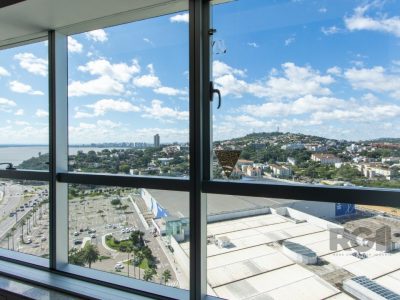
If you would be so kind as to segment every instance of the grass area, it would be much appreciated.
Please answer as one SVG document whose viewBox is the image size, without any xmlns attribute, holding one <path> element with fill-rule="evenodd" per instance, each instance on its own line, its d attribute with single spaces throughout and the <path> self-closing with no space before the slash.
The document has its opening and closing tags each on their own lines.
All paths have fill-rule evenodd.
<svg viewBox="0 0 400 300">
<path fill-rule="evenodd" d="M 114 237 L 112 237 L 108 239 L 106 237 L 106 245 L 111 248 L 115 250 L 120 251 L 120 248 L 123 247 L 127 248 L 128 247 L 132 247 L 132 242 L 129 240 L 122 241 L 116 242 Z"/>
<path fill-rule="evenodd" d="M 144 270 L 149 269 L 149 263 L 147 258 L 144 258 L 139 266 L 136 266 Z M 129 261 L 131 265 L 134 263 L 134 259 L 130 259 Z M 128 264 L 128 261 L 124 261 L 123 264 Z"/>
<path fill-rule="evenodd" d="M 101 261 L 104 260 L 109 259 L 112 257 L 108 256 L 103 255 L 99 256 L 99 260 Z"/>
</svg>

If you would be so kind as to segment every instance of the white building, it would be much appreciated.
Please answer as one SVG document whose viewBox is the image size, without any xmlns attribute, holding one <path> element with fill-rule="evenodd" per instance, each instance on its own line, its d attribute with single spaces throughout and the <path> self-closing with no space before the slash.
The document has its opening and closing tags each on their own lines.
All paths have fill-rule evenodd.
<svg viewBox="0 0 400 300">
<path fill-rule="evenodd" d="M 322 154 L 324 153 L 318 154 L 318 153 L 316 154 L 312 154 L 311 156 L 311 160 L 318 162 L 319 162 L 322 164 L 333 164 L 340 163 L 341 161 L 341 159 L 332 154 Z"/>
<path fill-rule="evenodd" d="M 299 150 L 304 149 L 304 144 L 298 143 L 290 143 L 292 144 L 288 144 L 281 146 L 282 151 L 283 150 Z"/>
<path fill-rule="evenodd" d="M 383 177 L 388 180 L 394 179 L 392 178 L 397 175 L 397 173 L 396 169 L 389 166 L 378 163 L 368 163 L 370 164 L 366 164 L 358 165 L 358 170 L 366 177 L 372 179 L 376 177 Z"/>
<path fill-rule="evenodd" d="M 274 176 L 279 177 L 291 177 L 292 175 L 292 169 L 288 166 L 284 166 L 275 164 L 271 164 L 270 167 L 272 171 Z"/>
</svg>

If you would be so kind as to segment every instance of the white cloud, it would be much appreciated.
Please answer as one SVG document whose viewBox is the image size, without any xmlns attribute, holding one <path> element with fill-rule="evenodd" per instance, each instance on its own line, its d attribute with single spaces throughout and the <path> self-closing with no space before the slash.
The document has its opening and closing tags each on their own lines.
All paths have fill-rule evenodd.
<svg viewBox="0 0 400 300">
<path fill-rule="evenodd" d="M 259 48 L 259 45 L 257 43 L 253 42 L 248 42 L 247 45 L 254 48 Z"/>
<path fill-rule="evenodd" d="M 154 92 L 158 94 L 161 94 L 169 96 L 176 96 L 181 95 L 179 96 L 184 96 L 188 94 L 187 91 L 183 90 L 180 90 L 175 88 L 163 86 L 155 89 L 154 88 Z"/>
<path fill-rule="evenodd" d="M 68 36 L 68 51 L 72 53 L 81 53 L 83 48 L 83 45 L 78 42 L 77 40 L 70 36 Z"/>
<path fill-rule="evenodd" d="M 369 90 L 374 92 L 387 93 L 393 98 L 400 99 L 400 76 L 397 74 L 388 73 L 382 66 L 376 66 L 372 68 L 360 68 L 362 69 L 353 68 L 346 70 L 344 74 L 347 79 L 350 83 L 354 89 L 361 89 Z"/>
<path fill-rule="evenodd" d="M 330 26 L 332 27 L 326 27 L 328 28 L 322 27 L 321 28 L 321 32 L 326 35 L 332 35 L 337 33 L 341 30 L 339 28 L 335 26 Z"/>
<path fill-rule="evenodd" d="M 37 109 L 35 115 L 40 118 L 48 117 L 48 112 L 42 109 Z"/>
<path fill-rule="evenodd" d="M 335 67 L 332 67 L 326 70 L 328 71 L 325 71 L 329 74 L 335 75 L 337 76 L 341 74 L 342 72 L 341 68 L 337 66 L 333 66 Z"/>
<path fill-rule="evenodd" d="M 18 109 L 14 114 L 14 115 L 19 116 L 23 116 L 24 114 L 24 110 L 22 109 Z"/>
<path fill-rule="evenodd" d="M 223 63 L 220 65 L 223 67 L 214 68 L 214 81 L 216 85 L 221 91 L 222 95 L 232 95 L 236 97 L 242 97 L 246 92 L 257 97 L 266 97 L 275 99 L 288 98 L 294 98 L 304 96 L 309 94 L 314 95 L 327 95 L 331 94 L 331 90 L 325 86 L 331 84 L 335 81 L 331 75 L 322 75 L 317 71 L 308 66 L 304 67 L 297 66 L 291 62 L 287 62 L 281 65 L 284 75 L 280 77 L 278 71 L 271 72 L 267 80 L 261 80 L 251 83 L 249 83 L 242 79 L 238 79 L 235 75 L 245 76 L 245 71 L 235 69 Z"/>
<path fill-rule="evenodd" d="M 140 111 L 140 108 L 132 104 L 131 102 L 124 100 L 103 99 L 93 103 L 95 104 L 86 105 L 86 107 L 92 109 L 92 112 L 83 112 L 78 110 L 75 115 L 75 118 L 82 118 L 102 116 L 106 114 L 108 111 L 123 112 L 136 112 Z"/>
<path fill-rule="evenodd" d="M 265 116 L 274 117 L 295 115 L 299 115 L 308 113 L 324 111 L 329 111 L 335 108 L 345 108 L 349 106 L 349 103 L 344 100 L 336 98 L 330 97 L 316 97 L 311 95 L 307 95 L 292 102 L 268 102 L 261 105 L 247 105 L 243 106 L 238 110 L 248 113 L 253 116 L 257 116 L 261 117 Z"/>
<path fill-rule="evenodd" d="M 10 76 L 10 73 L 4 68 L 0 66 L 0 76 Z"/>
<path fill-rule="evenodd" d="M 10 108 L 16 106 L 16 103 L 13 101 L 5 98 L 1 98 L 0 96 L 0 111 L 7 112 L 12 112 Z"/>
<path fill-rule="evenodd" d="M 138 87 L 157 88 L 161 86 L 161 83 L 159 79 L 156 75 L 152 74 L 146 74 L 148 75 L 144 75 L 134 78 L 133 83 L 134 85 Z"/>
<path fill-rule="evenodd" d="M 366 15 L 366 12 L 373 6 L 379 4 L 374 2 L 363 6 L 356 7 L 354 11 L 354 15 L 344 18 L 345 24 L 347 29 L 351 31 L 355 31 L 366 30 L 382 32 L 388 33 L 400 37 L 400 17 L 398 16 L 389 17 L 385 14 L 380 15 L 377 19 Z"/>
<path fill-rule="evenodd" d="M 9 83 L 10 90 L 17 93 L 23 93 L 33 95 L 44 95 L 43 91 L 33 90 L 31 86 L 14 80 Z"/>
<path fill-rule="evenodd" d="M 18 60 L 21 67 L 27 71 L 36 75 L 45 76 L 47 76 L 47 66 L 48 64 L 47 60 L 40 58 L 36 57 L 34 54 L 30 53 L 19 53 L 14 56 L 14 59 Z"/>
<path fill-rule="evenodd" d="M 121 95 L 124 91 L 124 86 L 119 82 L 108 76 L 101 76 L 99 78 L 85 82 L 77 81 L 73 81 L 69 84 L 68 89 L 68 95 L 72 97 L 73 96 L 98 95 Z"/>
<path fill-rule="evenodd" d="M 132 60 L 131 65 L 124 63 L 119 63 L 113 64 L 108 61 L 109 60 L 103 59 L 96 60 L 90 61 L 84 65 L 78 67 L 78 71 L 87 72 L 92 75 L 107 76 L 116 80 L 123 82 L 128 82 L 133 75 L 140 72 L 140 68 L 139 64 L 137 60 Z"/>
<path fill-rule="evenodd" d="M 179 111 L 179 110 L 163 106 L 162 107 L 163 102 L 159 100 L 152 100 L 151 105 L 151 107 L 143 107 L 143 111 L 144 111 L 143 117 L 156 119 L 159 120 L 163 121 L 182 120 L 188 120 L 189 115 L 189 111 Z"/>
<path fill-rule="evenodd" d="M 219 77 L 224 75 L 228 75 L 232 74 L 237 75 L 241 77 L 244 77 L 246 74 L 246 70 L 244 70 L 236 69 L 230 66 L 225 63 L 218 60 L 214 60 L 216 61 L 213 61 L 213 76 L 215 77 Z"/>
<path fill-rule="evenodd" d="M 106 31 L 102 29 L 97 29 L 99 30 L 88 31 L 90 32 L 85 33 L 86 38 L 90 40 L 92 40 L 96 42 L 104 42 L 108 40 L 108 37 Z"/>
<path fill-rule="evenodd" d="M 175 23 L 188 23 L 189 21 L 189 15 L 188 13 L 184 13 L 182 14 L 178 14 L 171 17 L 170 18 L 170 22 Z"/>
<path fill-rule="evenodd" d="M 318 10 L 320 13 L 326 13 L 328 11 L 327 8 L 323 7 Z"/>
<path fill-rule="evenodd" d="M 291 38 L 286 39 L 284 43 L 285 43 L 285 46 L 288 46 L 294 42 L 295 42 L 295 38 L 293 37 L 289 37 Z"/>
<path fill-rule="evenodd" d="M 31 124 L 25 121 L 15 121 L 14 123 L 19 126 L 28 126 Z"/>
</svg>

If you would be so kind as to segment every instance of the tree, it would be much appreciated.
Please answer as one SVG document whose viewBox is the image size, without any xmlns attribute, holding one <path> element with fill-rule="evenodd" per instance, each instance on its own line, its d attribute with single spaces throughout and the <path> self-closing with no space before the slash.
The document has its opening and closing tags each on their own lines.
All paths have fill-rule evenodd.
<svg viewBox="0 0 400 300">
<path fill-rule="evenodd" d="M 141 247 L 144 245 L 144 239 L 143 241 L 144 232 L 143 232 L 139 230 L 136 230 L 132 232 L 130 236 L 130 240 L 131 240 L 133 245 Z"/>
<path fill-rule="evenodd" d="M 167 283 L 171 278 L 171 276 L 172 278 L 171 273 L 169 269 L 166 269 L 162 274 L 162 279 L 164 280 L 164 284 L 168 284 Z"/>
<path fill-rule="evenodd" d="M 24 233 L 24 229 L 23 231 L 25 224 L 26 226 L 26 222 L 24 219 L 21 224 L 21 235 L 22 243 L 24 240 L 23 235 Z"/>
<path fill-rule="evenodd" d="M 146 269 L 144 273 L 143 278 L 145 281 L 149 281 L 153 279 L 153 278 L 156 273 L 157 272 L 153 269 L 151 268 L 147 268 L 149 269 Z"/>
<path fill-rule="evenodd" d="M 72 248 L 69 253 L 68 259 L 69 261 L 69 263 L 80 266 L 84 266 L 85 264 L 84 258 L 84 254 L 83 250 L 77 250 L 76 248 Z"/>
<path fill-rule="evenodd" d="M 91 268 L 91 264 L 95 262 L 99 259 L 100 254 L 98 249 L 97 246 L 94 245 L 90 243 L 86 243 L 82 250 L 83 252 L 83 261 L 89 265 L 89 268 Z"/>
</svg>

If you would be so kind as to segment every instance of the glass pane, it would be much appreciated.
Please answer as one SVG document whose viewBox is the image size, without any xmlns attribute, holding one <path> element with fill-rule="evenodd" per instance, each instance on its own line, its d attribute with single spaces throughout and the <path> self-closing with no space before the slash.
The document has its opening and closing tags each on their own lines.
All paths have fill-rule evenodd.
<svg viewBox="0 0 400 300">
<path fill-rule="evenodd" d="M 187 192 L 181 192 L 141 189 L 80 185 L 71 185 L 69 187 L 69 259 L 70 263 L 112 273 L 184 289 L 189 289 L 189 196 Z"/>
<path fill-rule="evenodd" d="M 0 51 L 0 163 L 10 163 L 19 169 L 47 170 L 49 166 L 45 163 L 49 160 L 48 153 L 48 142 L 49 138 L 48 129 L 48 46 L 46 41 L 17 47 Z M 5 168 L 9 165 L 0 165 L 1 170 Z"/>
<path fill-rule="evenodd" d="M 49 252 L 49 227 L 48 186 L 47 182 L 19 180 L 0 179 L 0 200 L 1 208 L 0 231 L 0 247 L 6 249 L 43 257 L 48 258 Z"/>
<path fill-rule="evenodd" d="M 213 36 L 213 84 L 222 93 L 222 107 L 217 109 L 217 95 L 213 104 L 213 174 L 215 179 L 290 183 L 399 188 L 400 144 L 399 121 L 400 111 L 398 87 L 399 74 L 398 35 L 396 28 L 400 5 L 400 1 L 284 1 L 240 0 L 212 6 L 213 26 L 217 31 Z M 221 159 L 218 155 L 233 158 L 231 162 Z"/>
<path fill-rule="evenodd" d="M 189 162 L 188 157 L 189 126 L 188 75 L 189 66 L 188 47 L 188 12 L 181 12 L 80 34 L 69 37 L 69 167 L 71 171 L 84 172 L 118 173 L 131 175 L 188 177 Z"/>
<path fill-rule="evenodd" d="M 209 286 L 208 294 L 228 299 L 353 299 L 369 293 L 362 289 L 361 284 L 367 285 L 372 299 L 378 299 L 377 290 L 385 291 L 386 295 L 400 295 L 400 255 L 398 251 L 400 240 L 400 212 L 398 208 L 337 203 L 328 203 L 279 199 L 207 194 L 208 211 L 207 242 L 207 282 Z"/>
</svg>

